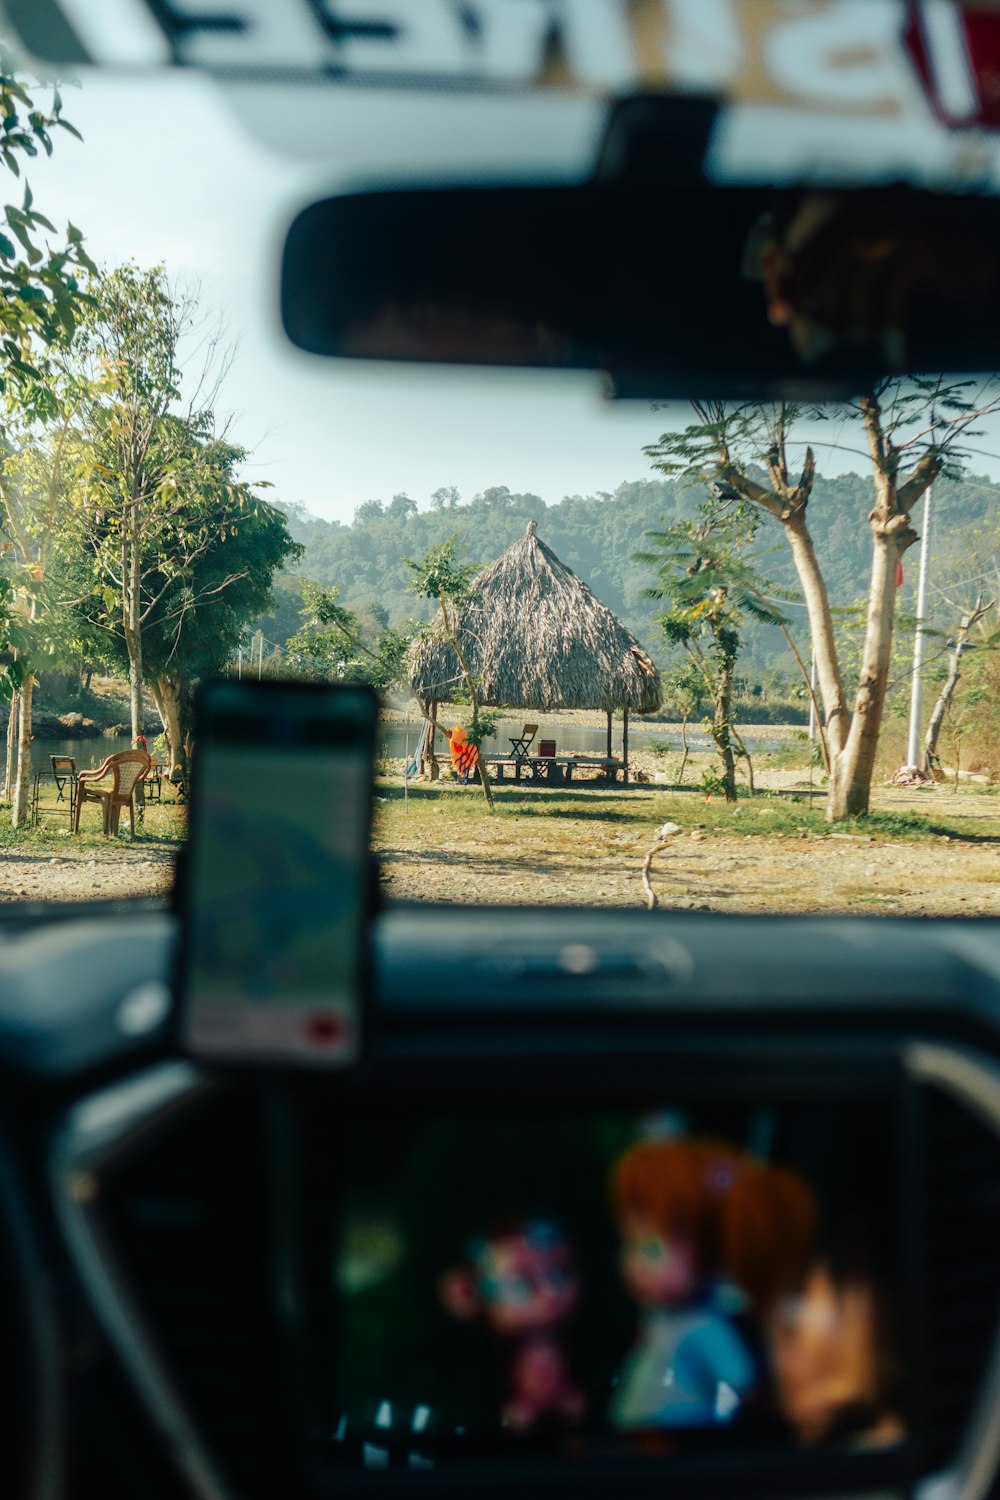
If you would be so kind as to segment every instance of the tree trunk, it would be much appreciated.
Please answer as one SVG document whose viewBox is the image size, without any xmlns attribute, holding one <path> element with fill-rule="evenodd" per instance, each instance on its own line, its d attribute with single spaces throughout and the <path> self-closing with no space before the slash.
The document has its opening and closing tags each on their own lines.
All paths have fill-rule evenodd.
<svg viewBox="0 0 1000 1500">
<path fill-rule="evenodd" d="M 931 714 L 924 740 L 924 770 L 930 775 L 937 760 L 937 744 L 946 714 L 953 700 L 961 675 L 961 657 L 967 647 L 968 637 L 973 626 L 987 610 L 981 606 L 972 612 L 963 615 L 954 644 L 949 651 L 947 675 Z"/>
<path fill-rule="evenodd" d="M 34 680 L 30 672 L 25 675 L 20 692 L 20 718 L 18 739 L 17 768 L 13 798 L 12 823 L 14 827 L 22 827 L 27 823 L 31 790 L 31 747 L 32 699 Z"/>
<path fill-rule="evenodd" d="M 141 535 L 138 503 L 134 501 L 126 513 L 122 538 L 123 620 L 123 633 L 129 660 L 129 670 L 131 737 L 133 741 L 144 733 L 145 720 L 141 608 Z M 139 816 L 143 817 L 145 801 L 143 781 L 136 783 L 134 799 Z"/>
<path fill-rule="evenodd" d="M 843 748 L 848 732 L 848 712 L 838 659 L 833 619 L 826 586 L 817 562 L 813 543 L 804 515 L 799 514 L 783 523 L 808 614 L 811 637 L 815 653 L 817 682 L 824 711 L 824 720 L 830 756 L 834 756 Z"/>
<path fill-rule="evenodd" d="M 735 803 L 737 799 L 735 765 L 731 740 L 732 695 L 736 656 L 735 651 L 725 649 L 720 652 L 721 659 L 720 672 L 712 728 L 712 736 L 715 741 L 722 768 L 722 782 L 726 803 Z"/>
<path fill-rule="evenodd" d="M 870 791 L 886 694 L 892 649 L 897 563 L 915 536 L 905 516 L 898 516 L 887 526 L 875 523 L 874 547 L 867 619 L 858 689 L 846 742 L 838 753 L 831 744 L 831 774 L 826 814 L 828 822 L 865 814 L 869 811 Z"/>
<path fill-rule="evenodd" d="M 731 735 L 735 743 L 741 759 L 745 760 L 747 771 L 749 791 L 753 794 L 755 790 L 755 782 L 752 757 L 745 743 L 735 727 L 731 725 Z"/>
<path fill-rule="evenodd" d="M 623 710 L 623 782 L 627 785 L 629 778 L 629 742 L 628 738 L 629 720 L 629 711 L 627 705 Z"/>
<path fill-rule="evenodd" d="M 142 649 L 141 633 L 126 629 L 125 637 L 129 660 L 129 698 L 131 733 L 133 739 L 142 734 L 145 719 Z"/>
<path fill-rule="evenodd" d="M 167 744 L 170 780 L 177 771 L 183 779 L 187 777 L 186 750 L 182 723 L 181 684 L 177 677 L 164 674 L 158 677 L 151 687 L 162 723 Z"/>
<path fill-rule="evenodd" d="M 6 803 L 10 803 L 12 796 L 14 778 L 19 712 L 19 694 L 14 694 L 10 700 L 6 747 L 6 758 L 3 799 Z"/>
<path fill-rule="evenodd" d="M 684 773 L 689 756 L 689 749 L 687 736 L 688 716 L 686 713 L 682 715 L 681 728 L 682 752 L 682 759 L 678 776 L 678 785 L 683 784 Z"/>
</svg>

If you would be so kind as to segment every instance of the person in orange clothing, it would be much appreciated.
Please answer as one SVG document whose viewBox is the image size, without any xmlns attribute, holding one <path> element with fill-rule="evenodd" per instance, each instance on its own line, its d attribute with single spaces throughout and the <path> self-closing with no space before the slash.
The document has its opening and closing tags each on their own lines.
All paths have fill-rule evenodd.
<svg viewBox="0 0 1000 1500">
<path fill-rule="evenodd" d="M 462 783 L 466 784 L 478 763 L 479 753 L 478 747 L 468 740 L 467 731 L 460 726 L 454 726 L 449 732 L 449 749 L 451 761 L 456 774 Z"/>
</svg>

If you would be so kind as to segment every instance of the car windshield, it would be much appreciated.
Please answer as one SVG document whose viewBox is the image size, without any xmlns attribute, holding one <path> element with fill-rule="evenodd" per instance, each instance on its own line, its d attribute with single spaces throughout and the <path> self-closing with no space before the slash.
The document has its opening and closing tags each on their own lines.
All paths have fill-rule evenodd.
<svg viewBox="0 0 1000 1500">
<path fill-rule="evenodd" d="M 316 198 L 387 184 L 577 184 L 592 172 L 613 96 L 629 79 L 598 23 L 498 23 L 496 43 L 477 6 L 427 5 L 438 21 L 405 34 L 405 66 L 377 51 L 392 31 L 352 21 L 344 77 L 287 79 L 307 7 L 285 4 L 273 81 L 254 84 L 251 55 L 226 57 L 189 27 L 190 69 L 142 70 L 166 56 L 152 7 L 119 5 L 121 67 L 64 66 L 58 88 L 22 55 L 4 61 L 0 153 L 9 201 L 0 252 L 7 320 L 0 331 L 3 424 L 2 649 L 5 751 L 1 901 L 166 900 L 186 833 L 194 687 L 209 677 L 369 682 L 381 693 L 373 836 L 389 901 L 680 907 L 710 911 L 966 915 L 1000 912 L 994 845 L 1000 840 L 1000 382 L 954 369 L 883 381 L 868 396 L 822 401 L 611 400 L 599 373 L 321 359 L 294 348 L 280 327 L 277 268 L 293 217 Z M 706 158 L 717 182 L 804 183 L 797 213 L 762 226 L 748 250 L 769 317 L 809 360 L 823 354 L 832 329 L 850 338 L 876 292 L 900 310 L 917 294 L 876 226 L 823 305 L 800 298 L 789 266 L 838 231 L 836 180 L 996 190 L 1000 158 L 980 34 L 905 25 L 904 7 L 826 2 L 765 20 L 766 5 L 627 5 L 637 57 L 652 47 L 666 77 L 731 99 Z M 931 290 L 948 318 L 972 320 L 993 293 L 993 261 L 972 243 Z M 672 234 L 696 244 L 704 227 L 679 203 Z M 876 332 L 898 365 L 898 317 Z M 638 246 L 647 232 L 641 213 L 617 229 Z M 666 281 L 663 302 L 683 303 L 686 287 Z M 425 79 L 407 90 L 386 71 Z"/>
</svg>

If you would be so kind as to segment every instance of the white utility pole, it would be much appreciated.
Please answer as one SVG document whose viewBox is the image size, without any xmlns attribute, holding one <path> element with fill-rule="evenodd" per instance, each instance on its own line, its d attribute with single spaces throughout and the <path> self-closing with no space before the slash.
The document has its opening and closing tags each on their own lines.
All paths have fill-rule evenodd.
<svg viewBox="0 0 1000 1500">
<path fill-rule="evenodd" d="M 260 632 L 258 662 L 258 681 L 260 681 L 262 676 L 263 650 L 264 648 L 264 640 L 262 632 Z"/>
<path fill-rule="evenodd" d="M 238 649 L 238 677 L 240 681 L 242 678 L 242 662 L 243 650 L 241 645 Z"/>
<path fill-rule="evenodd" d="M 927 579 L 932 525 L 933 485 L 925 491 L 916 611 L 916 627 L 913 658 L 910 713 L 907 754 L 907 767 L 916 769 L 920 767 L 920 751 L 923 687 L 921 676 L 925 643 Z"/>
</svg>

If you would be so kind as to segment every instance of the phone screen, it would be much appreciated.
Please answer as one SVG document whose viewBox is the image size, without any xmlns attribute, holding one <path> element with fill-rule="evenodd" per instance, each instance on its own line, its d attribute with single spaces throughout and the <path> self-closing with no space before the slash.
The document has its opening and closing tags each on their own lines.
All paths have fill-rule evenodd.
<svg viewBox="0 0 1000 1500">
<path fill-rule="evenodd" d="M 185 1042 L 194 1053 L 216 1060 L 278 1060 L 327 1066 L 354 1062 L 360 1052 L 372 778 L 377 701 L 367 687 L 223 682 L 206 685 L 198 699 L 187 878 L 184 883 L 182 973 Z"/>
</svg>

